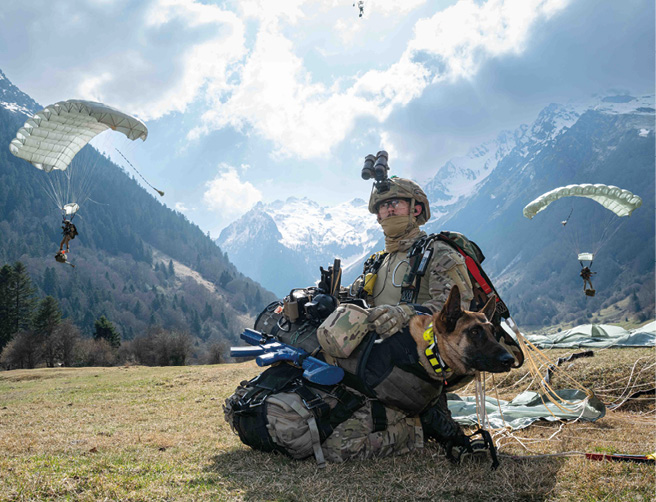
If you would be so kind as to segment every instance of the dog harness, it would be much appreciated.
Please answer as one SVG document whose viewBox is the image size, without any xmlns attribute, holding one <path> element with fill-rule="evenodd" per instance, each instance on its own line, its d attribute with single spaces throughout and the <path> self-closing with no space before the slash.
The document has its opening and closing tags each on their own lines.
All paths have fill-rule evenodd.
<svg viewBox="0 0 656 502">
<path fill-rule="evenodd" d="M 437 342 L 433 328 L 433 324 L 432 322 L 424 332 L 423 335 L 424 340 L 431 343 L 425 350 L 425 354 L 435 373 L 444 379 L 444 384 L 448 386 L 447 378 L 451 377 L 453 372 L 446 364 L 439 353 Z"/>
</svg>

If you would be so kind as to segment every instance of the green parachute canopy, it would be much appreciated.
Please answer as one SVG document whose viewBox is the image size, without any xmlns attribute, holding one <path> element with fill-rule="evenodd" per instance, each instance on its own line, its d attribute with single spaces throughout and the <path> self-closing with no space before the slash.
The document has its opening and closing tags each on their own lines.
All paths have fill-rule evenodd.
<svg viewBox="0 0 656 502">
<path fill-rule="evenodd" d="M 583 197 L 591 199 L 597 202 L 620 217 L 628 216 L 642 204 L 642 199 L 629 191 L 611 185 L 597 184 L 579 184 L 575 185 L 569 185 L 557 188 L 541 195 L 524 207 L 523 215 L 531 220 L 538 213 L 544 210 L 553 202 L 562 198 L 569 197 Z"/>
</svg>

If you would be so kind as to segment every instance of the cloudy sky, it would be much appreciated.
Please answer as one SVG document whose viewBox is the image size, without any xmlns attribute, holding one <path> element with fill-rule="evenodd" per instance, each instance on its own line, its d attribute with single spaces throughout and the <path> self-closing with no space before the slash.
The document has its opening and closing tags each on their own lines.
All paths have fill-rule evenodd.
<svg viewBox="0 0 656 502">
<path fill-rule="evenodd" d="M 390 152 L 391 173 L 427 181 L 446 160 L 506 130 L 535 119 L 538 112 L 551 101 L 563 103 L 613 91 L 641 94 L 654 91 L 654 0 L 365 0 L 362 19 L 352 0 L 31 0 L 27 2 L 4 2 L 0 10 L 0 67 L 9 79 L 42 105 L 73 98 L 100 101 L 142 118 L 149 126 L 149 140 L 130 149 L 129 158 L 152 183 L 165 191 L 164 204 L 180 211 L 215 238 L 221 229 L 257 202 L 305 196 L 327 205 L 367 196 L 371 187 L 359 177 L 363 156 L 383 148 Z"/>
</svg>

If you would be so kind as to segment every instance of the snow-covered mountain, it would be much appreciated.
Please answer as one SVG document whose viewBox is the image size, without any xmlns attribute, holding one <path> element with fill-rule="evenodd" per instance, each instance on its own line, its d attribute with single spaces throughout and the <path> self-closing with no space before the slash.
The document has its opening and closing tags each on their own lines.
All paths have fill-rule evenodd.
<svg viewBox="0 0 656 502">
<path fill-rule="evenodd" d="M 5 74 L 0 69 L 0 107 L 15 113 L 26 115 L 32 115 L 41 108 L 33 99 L 23 92 L 6 78 Z"/>
<path fill-rule="evenodd" d="M 246 214 L 223 230 L 217 240 L 218 245 L 227 252 L 231 260 L 240 270 L 282 296 L 292 288 L 313 285 L 319 278 L 319 266 L 327 267 L 333 263 L 334 258 L 340 258 L 344 269 L 352 265 L 361 263 L 383 237 L 374 215 L 370 214 L 365 200 L 357 199 L 331 207 L 323 207 L 308 198 L 290 198 L 284 201 L 278 201 L 268 204 L 259 203 Z"/>
<path fill-rule="evenodd" d="M 503 131 L 494 138 L 445 163 L 425 186 L 431 205 L 432 218 L 424 229 L 431 233 L 444 229 L 461 231 L 480 244 L 488 258 L 485 264 L 506 301 L 511 303 L 518 320 L 536 325 L 570 319 L 587 322 L 582 313 L 604 309 L 624 300 L 630 289 L 639 297 L 642 308 L 653 311 L 654 189 L 654 95 L 636 97 L 622 95 L 596 98 L 584 103 L 552 104 L 544 108 L 533 123 L 521 125 L 512 131 Z M 217 241 L 242 271 L 282 297 L 292 288 L 310 285 L 318 279 L 318 266 L 331 264 L 333 257 L 340 257 L 352 271 L 344 279 L 351 279 L 366 256 L 381 248 L 381 234 L 373 216 L 368 213 L 365 201 L 358 200 L 326 209 L 307 199 L 289 199 L 268 204 L 260 204 L 224 230 Z M 598 263 L 613 272 L 596 276 L 596 282 L 609 291 L 593 299 L 579 298 L 577 262 L 569 260 L 550 220 L 561 216 L 542 215 L 531 222 L 522 216 L 522 208 L 538 195 L 559 186 L 572 183 L 602 183 L 619 185 L 643 197 L 643 207 L 626 222 L 608 245 Z M 651 276 L 651 285 L 644 281 Z"/>
<path fill-rule="evenodd" d="M 623 95 L 592 99 L 588 101 L 562 105 L 553 103 L 544 108 L 532 124 L 523 124 L 513 131 L 503 131 L 493 139 L 470 149 L 466 155 L 452 158 L 442 166 L 425 186 L 425 190 L 431 203 L 434 225 L 444 217 L 448 216 L 464 202 L 476 194 L 478 188 L 496 168 L 500 161 L 513 152 L 524 158 L 527 164 L 547 146 L 551 145 L 577 121 L 584 112 L 592 110 L 607 114 L 646 113 L 653 113 L 654 95 L 649 95 L 638 98 Z M 647 134 L 648 129 L 644 129 L 643 134 Z"/>
</svg>

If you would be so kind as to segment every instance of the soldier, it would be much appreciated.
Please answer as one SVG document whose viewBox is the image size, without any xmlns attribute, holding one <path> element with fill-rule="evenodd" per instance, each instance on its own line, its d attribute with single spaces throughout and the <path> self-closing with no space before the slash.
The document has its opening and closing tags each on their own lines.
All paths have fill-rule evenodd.
<svg viewBox="0 0 656 502">
<path fill-rule="evenodd" d="M 416 315 L 418 306 L 423 312 L 436 313 L 441 310 L 454 284 L 460 288 L 463 309 L 469 310 L 473 295 L 473 290 L 464 259 L 457 251 L 442 241 L 433 241 L 431 245 L 430 258 L 425 267 L 425 272 L 417 291 L 416 284 L 403 284 L 409 269 L 408 250 L 427 234 L 419 229 L 431 216 L 427 197 L 419 185 L 409 179 L 391 178 L 389 189 L 381 193 L 377 187 L 372 193 L 369 204 L 369 212 L 376 214 L 385 236 L 385 253 L 376 255 L 375 259 L 367 261 L 362 278 L 353 285 L 352 290 L 361 291 L 370 306 L 374 307 L 370 312 L 369 319 L 380 336 L 387 337 L 405 327 L 412 316 Z M 403 289 L 412 293 L 415 298 L 401 302 Z"/>
<path fill-rule="evenodd" d="M 596 274 L 596 272 L 592 272 L 588 266 L 586 266 L 581 269 L 580 276 L 583 280 L 584 284 L 583 288 L 587 296 L 594 296 L 595 291 L 591 282 L 591 275 Z M 589 288 L 586 287 L 589 283 Z"/>
<path fill-rule="evenodd" d="M 75 238 L 78 234 L 76 227 L 70 220 L 64 219 L 62 223 L 62 232 L 63 236 L 62 240 L 60 244 L 60 253 L 64 254 L 69 251 L 69 241 Z M 64 245 L 66 246 L 66 251 L 63 250 Z"/>
<path fill-rule="evenodd" d="M 392 177 L 387 184 L 376 184 L 369 200 L 369 211 L 376 215 L 385 235 L 385 252 L 376 254 L 365 263 L 364 273 L 350 289 L 365 298 L 370 307 L 367 320 L 382 339 L 387 338 L 408 326 L 409 319 L 420 311 L 427 313 L 438 313 L 444 305 L 453 286 L 457 285 L 460 289 L 462 308 L 469 311 L 474 296 L 473 289 L 463 257 L 449 245 L 439 240 L 433 240 L 419 258 L 427 257 L 423 275 L 418 282 L 416 277 L 410 282 L 406 275 L 410 269 L 407 251 L 427 235 L 418 228 L 430 219 L 430 209 L 427 196 L 418 184 L 408 179 Z M 446 392 L 443 392 L 436 403 L 420 416 L 425 438 L 466 448 L 468 444 L 467 438 L 452 417 L 447 405 Z"/>
</svg>

